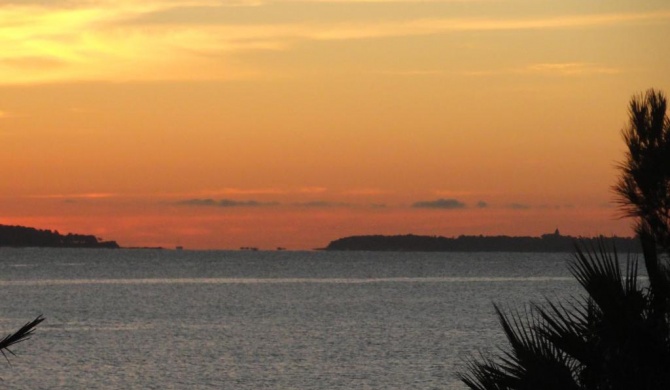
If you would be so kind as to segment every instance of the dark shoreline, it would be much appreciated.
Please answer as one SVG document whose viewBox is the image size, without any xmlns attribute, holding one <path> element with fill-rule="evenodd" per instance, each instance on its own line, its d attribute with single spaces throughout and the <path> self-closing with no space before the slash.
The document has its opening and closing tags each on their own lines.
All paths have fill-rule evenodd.
<svg viewBox="0 0 670 390">
<path fill-rule="evenodd" d="M 63 248 L 96 248 L 117 249 L 121 247 L 114 241 L 105 241 L 93 235 L 75 234 L 69 233 L 65 235 L 61 235 L 58 231 L 44 230 L 21 226 L 0 225 L 0 247 L 11 247 L 15 248 L 34 247 Z"/>
<path fill-rule="evenodd" d="M 462 236 L 450 238 L 440 236 L 402 235 L 385 236 L 381 235 L 351 236 L 338 239 L 331 242 L 321 250 L 332 251 L 385 251 L 408 252 L 540 252 L 571 253 L 575 251 L 578 245 L 585 249 L 596 248 L 602 243 L 609 249 L 616 248 L 617 252 L 630 253 L 642 253 L 638 238 L 632 237 L 603 236 L 593 237 L 582 237 L 564 236 L 557 232 L 550 234 L 545 234 L 539 237 L 523 236 Z"/>
</svg>

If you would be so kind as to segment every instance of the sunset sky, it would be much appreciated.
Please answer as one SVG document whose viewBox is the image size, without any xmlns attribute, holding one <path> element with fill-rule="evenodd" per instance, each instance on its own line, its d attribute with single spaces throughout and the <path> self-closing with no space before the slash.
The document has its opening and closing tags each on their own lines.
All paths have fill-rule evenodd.
<svg viewBox="0 0 670 390">
<path fill-rule="evenodd" d="M 234 249 L 244 246 L 298 249 L 322 247 L 337 237 L 359 234 L 423 234 L 453 236 L 471 234 L 537 235 L 556 230 L 573 235 L 631 235 L 631 221 L 619 219 L 611 189 L 625 148 L 619 132 L 626 125 L 628 100 L 651 87 L 670 92 L 670 5 L 667 1 L 499 0 L 23 0 L 0 2 L 0 165 L 0 223 L 92 234 L 130 246 L 184 246 L 189 249 Z"/>
</svg>

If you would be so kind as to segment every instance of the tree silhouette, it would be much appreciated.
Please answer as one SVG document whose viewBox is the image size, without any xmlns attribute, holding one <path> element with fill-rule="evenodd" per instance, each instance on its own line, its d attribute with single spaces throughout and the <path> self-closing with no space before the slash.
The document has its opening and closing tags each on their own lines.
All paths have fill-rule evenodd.
<svg viewBox="0 0 670 390">
<path fill-rule="evenodd" d="M 623 130 L 623 136 L 628 148 L 625 161 L 620 167 L 622 174 L 615 188 L 620 205 L 625 214 L 636 219 L 636 231 L 641 241 L 646 266 L 652 291 L 654 315 L 661 326 L 667 321 L 668 305 L 670 294 L 670 280 L 667 268 L 667 261 L 670 250 L 670 121 L 666 113 L 667 101 L 663 93 L 652 89 L 632 100 L 629 108 L 630 122 L 629 127 Z"/>
<path fill-rule="evenodd" d="M 649 276 L 648 285 L 640 285 L 638 277 L 638 265 L 635 259 L 628 258 L 623 273 L 615 248 L 610 248 L 603 242 L 585 251 L 579 248 L 569 266 L 571 272 L 586 292 L 586 296 L 574 298 L 568 302 L 533 304 L 524 313 L 514 312 L 506 313 L 496 306 L 496 311 L 511 349 L 497 356 L 483 356 L 468 363 L 468 372 L 458 374 L 462 381 L 472 389 L 591 389 L 595 390 L 670 389 L 670 299 L 670 274 L 666 266 L 670 245 L 670 124 L 666 112 L 666 98 L 661 92 L 650 90 L 646 94 L 635 97 L 630 102 L 630 124 L 622 133 L 628 148 L 626 159 L 621 165 L 621 177 L 614 188 L 624 214 L 635 218 L 635 227 L 643 247 L 644 262 Z"/>
</svg>

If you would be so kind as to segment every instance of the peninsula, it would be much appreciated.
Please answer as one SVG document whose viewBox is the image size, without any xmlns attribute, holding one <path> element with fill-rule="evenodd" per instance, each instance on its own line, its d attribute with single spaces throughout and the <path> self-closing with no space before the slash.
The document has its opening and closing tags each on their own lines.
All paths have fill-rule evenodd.
<svg viewBox="0 0 670 390">
<path fill-rule="evenodd" d="M 72 234 L 62 235 L 57 231 L 45 230 L 41 230 L 29 227 L 20 226 L 0 225 L 0 247 L 49 247 L 72 248 L 119 248 L 119 245 L 114 241 L 104 241 L 92 235 Z"/>
<path fill-rule="evenodd" d="M 576 243 L 580 243 L 586 247 L 597 246 L 599 241 L 603 239 L 610 248 L 613 244 L 618 251 L 626 253 L 641 253 L 641 248 L 637 238 L 627 237 L 606 237 L 602 236 L 589 238 L 568 236 L 561 235 L 558 229 L 553 233 L 542 235 L 538 237 L 524 236 L 467 236 L 463 235 L 453 238 L 439 236 L 403 235 L 386 236 L 382 235 L 354 236 L 341 238 L 329 243 L 325 250 L 334 251 L 385 251 L 448 252 L 574 252 Z"/>
</svg>

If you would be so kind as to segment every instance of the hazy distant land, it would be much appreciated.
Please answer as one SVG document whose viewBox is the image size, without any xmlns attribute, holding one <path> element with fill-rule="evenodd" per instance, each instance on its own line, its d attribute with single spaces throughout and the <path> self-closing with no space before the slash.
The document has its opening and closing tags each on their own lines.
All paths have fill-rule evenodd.
<svg viewBox="0 0 670 390">
<path fill-rule="evenodd" d="M 58 231 L 45 230 L 41 230 L 29 227 L 20 226 L 0 225 L 0 247 L 51 247 L 74 248 L 119 248 L 119 245 L 114 241 L 104 241 L 92 235 L 74 234 L 61 235 Z"/>
<path fill-rule="evenodd" d="M 439 236 L 401 235 L 387 236 L 381 235 L 353 236 L 341 238 L 329 243 L 325 250 L 336 251 L 407 251 L 430 252 L 574 252 L 576 243 L 580 243 L 588 248 L 597 245 L 600 239 L 604 239 L 609 248 L 614 245 L 619 252 L 630 253 L 640 253 L 641 249 L 637 238 L 627 237 L 577 237 L 561 235 L 558 230 L 552 234 L 545 234 L 539 237 L 523 236 L 461 236 L 454 238 L 450 238 Z"/>
<path fill-rule="evenodd" d="M 467 236 L 463 235 L 453 238 L 440 236 L 404 235 L 369 235 L 344 237 L 330 242 L 323 250 L 334 251 L 372 251 L 435 252 L 573 252 L 578 242 L 587 247 L 596 246 L 602 238 L 610 248 L 614 245 L 619 252 L 640 253 L 641 249 L 637 237 L 577 237 L 561 235 L 557 229 L 556 232 L 535 237 L 527 236 Z M 78 248 L 120 248 L 116 241 L 105 241 L 93 235 L 77 234 L 70 233 L 63 235 L 56 231 L 22 226 L 0 225 L 0 247 L 45 247 Z M 257 249 L 244 247 L 240 250 L 255 250 Z"/>
</svg>

